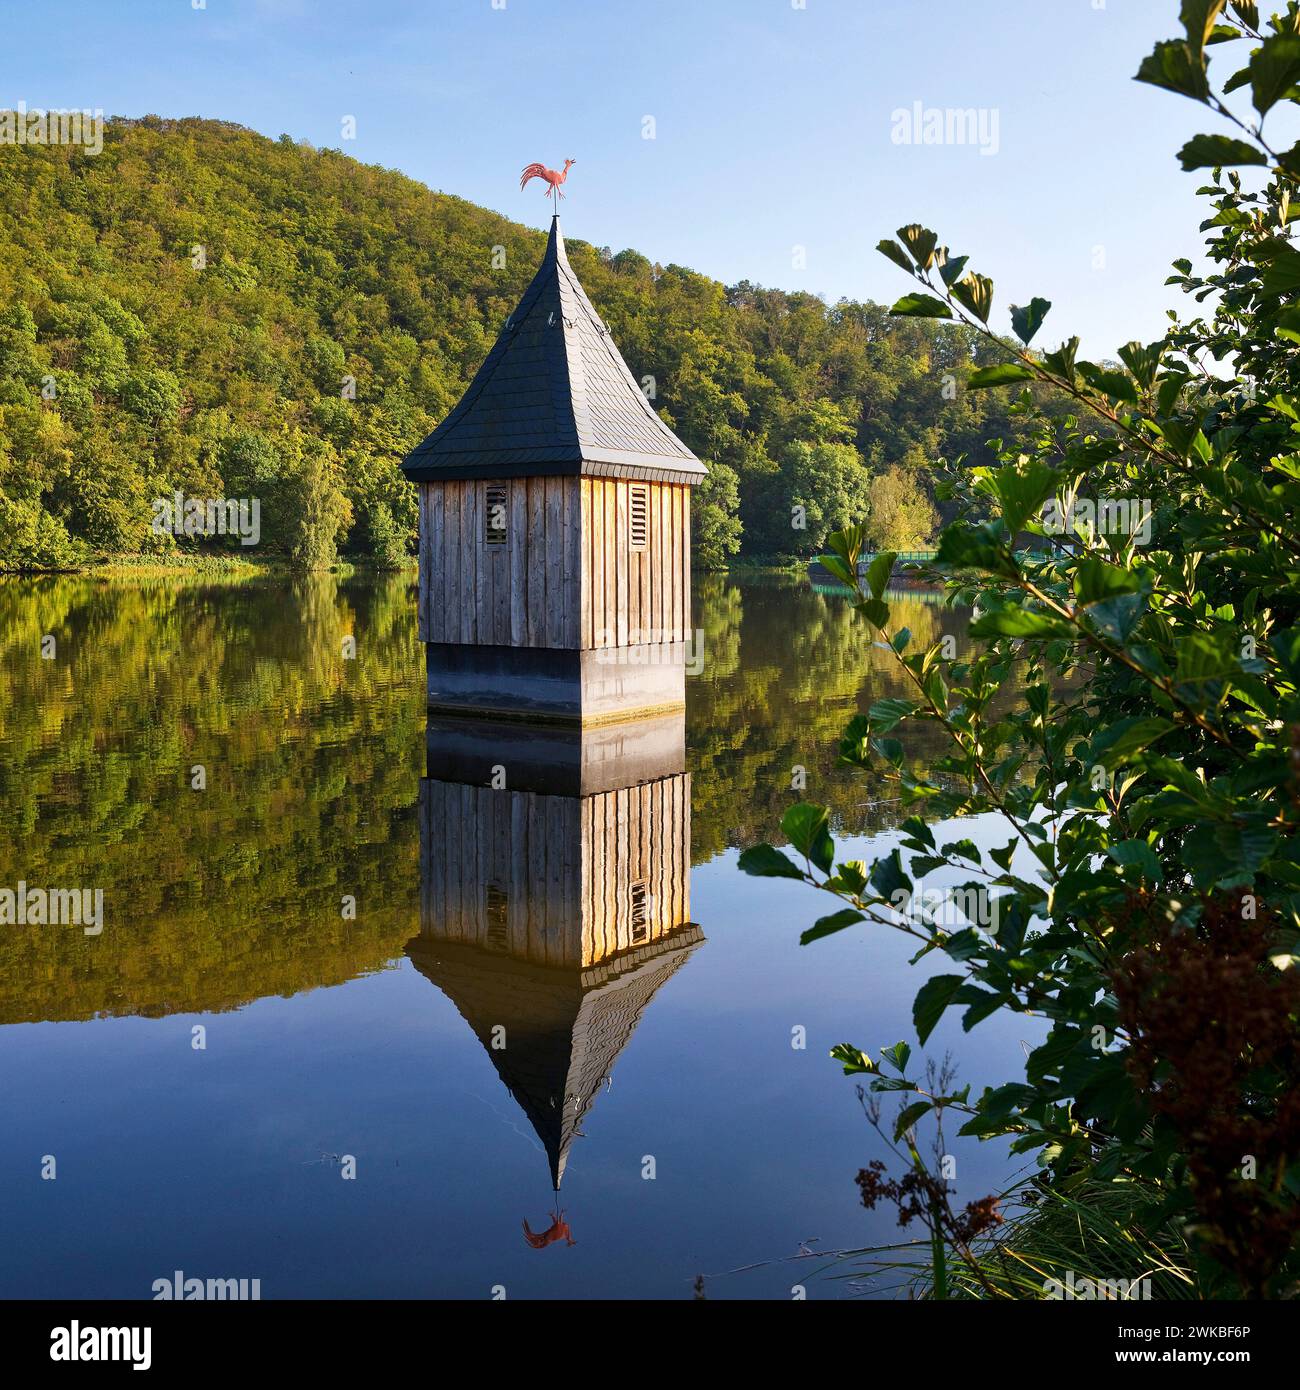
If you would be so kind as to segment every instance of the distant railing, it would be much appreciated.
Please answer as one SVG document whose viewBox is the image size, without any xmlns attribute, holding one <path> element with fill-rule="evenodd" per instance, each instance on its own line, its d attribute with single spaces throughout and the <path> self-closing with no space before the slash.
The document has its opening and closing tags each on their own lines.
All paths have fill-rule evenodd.
<svg viewBox="0 0 1300 1390">
<path fill-rule="evenodd" d="M 896 552 L 896 564 L 927 564 L 933 561 L 937 552 L 933 550 L 910 551 Z M 866 569 L 879 552 L 868 552 L 861 555 L 858 562 L 860 571 L 865 573 Z"/>
<path fill-rule="evenodd" d="M 932 550 L 896 552 L 896 565 L 913 564 L 932 564 L 938 551 Z M 1014 552 L 1017 559 L 1026 562 L 1043 561 L 1051 551 L 1043 549 L 1022 548 Z M 859 571 L 864 573 L 878 552 L 868 552 L 859 557 Z"/>
</svg>

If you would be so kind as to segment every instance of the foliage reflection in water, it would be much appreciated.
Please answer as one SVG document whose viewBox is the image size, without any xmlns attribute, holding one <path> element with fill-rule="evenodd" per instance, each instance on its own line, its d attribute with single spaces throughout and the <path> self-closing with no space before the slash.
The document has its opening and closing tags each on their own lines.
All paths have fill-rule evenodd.
<svg viewBox="0 0 1300 1390">
<path fill-rule="evenodd" d="M 512 755 L 520 779 L 494 800 L 473 750 L 426 723 L 409 575 L 301 581 L 54 578 L 0 583 L 0 884 L 103 888 L 103 933 L 15 922 L 0 928 L 1 1157 L 7 1190 L 0 1293 L 146 1297 L 154 1279 L 175 1270 L 262 1278 L 263 1296 L 483 1296 L 500 1283 L 514 1296 L 689 1296 L 692 1276 L 786 1255 L 811 1236 L 840 1247 L 884 1235 L 856 1205 L 852 1176 L 870 1147 L 850 1089 L 825 1052 L 863 1020 L 902 1037 L 912 985 L 895 945 L 846 941 L 801 953 L 802 902 L 737 874 L 733 850 L 770 835 L 786 805 L 814 793 L 850 832 L 885 832 L 891 806 L 834 765 L 833 741 L 850 714 L 892 690 L 893 675 L 842 598 L 787 580 L 701 579 L 697 600 L 705 669 L 689 683 L 686 727 L 557 754 L 532 739 Z M 711 1293 L 789 1296 L 791 1270 L 779 1265 L 709 1285 Z M 560 1236 L 538 1224 L 563 1164 L 574 1250 L 535 1252 Z M 919 641 L 962 625 L 925 594 L 903 598 Z M 336 1157 L 355 1155 L 357 1182 L 341 1182 Z M 38 1178 L 46 1154 L 59 1158 L 57 1181 Z M 997 1165 L 976 1156 L 971 1189 Z"/>
</svg>

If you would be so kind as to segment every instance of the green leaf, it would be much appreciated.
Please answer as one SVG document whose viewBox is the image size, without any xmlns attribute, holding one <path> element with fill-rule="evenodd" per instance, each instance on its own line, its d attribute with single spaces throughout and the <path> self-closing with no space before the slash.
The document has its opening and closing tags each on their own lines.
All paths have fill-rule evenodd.
<svg viewBox="0 0 1300 1390">
<path fill-rule="evenodd" d="M 1179 17 L 1185 28 L 1189 49 L 1199 59 L 1214 30 L 1216 22 L 1224 7 L 1225 0 L 1183 0 Z"/>
<path fill-rule="evenodd" d="M 1270 647 L 1292 679 L 1300 682 L 1300 626 L 1274 631 L 1269 640 Z"/>
<path fill-rule="evenodd" d="M 1002 520 L 1012 539 L 1022 530 L 1031 517 L 1038 513 L 1046 499 L 1054 495 L 1062 476 L 1046 462 L 1035 459 L 990 470 L 984 474 L 985 482 L 999 500 Z"/>
<path fill-rule="evenodd" d="M 953 315 L 947 305 L 933 296 L 917 292 L 913 292 L 902 297 L 891 307 L 890 314 L 897 316 L 911 316 L 928 318 L 951 319 Z"/>
<path fill-rule="evenodd" d="M 1249 29 L 1258 32 L 1259 24 L 1259 12 L 1256 0 L 1232 0 L 1231 7 L 1235 13 Z"/>
<path fill-rule="evenodd" d="M 865 915 L 856 909 L 846 908 L 835 913 L 818 919 L 813 926 L 802 933 L 800 937 L 800 944 L 805 945 L 838 932 L 867 919 Z"/>
<path fill-rule="evenodd" d="M 1020 340 L 1028 345 L 1036 334 L 1051 306 L 1051 302 L 1039 297 L 1034 297 L 1027 306 L 1011 306 L 1010 311 L 1013 328 Z"/>
<path fill-rule="evenodd" d="M 1177 661 L 1174 679 L 1178 697 L 1198 711 L 1217 707 L 1226 696 L 1229 683 L 1240 671 L 1236 652 L 1229 639 L 1195 631 L 1176 639 Z"/>
<path fill-rule="evenodd" d="M 1144 840 L 1131 839 L 1108 846 L 1107 854 L 1118 864 L 1125 868 L 1136 868 L 1140 874 L 1153 884 L 1159 885 L 1162 875 L 1159 862 L 1149 843 Z"/>
<path fill-rule="evenodd" d="M 1033 380 L 1035 375 L 1031 369 L 1019 363 L 1001 363 L 976 369 L 967 380 L 968 389 L 982 389 L 1000 386 L 1020 381 Z"/>
<path fill-rule="evenodd" d="M 1081 563 L 1075 571 L 1073 583 L 1073 590 L 1080 603 L 1087 606 L 1120 595 L 1134 593 L 1142 587 L 1140 576 L 1130 571 L 1096 558 L 1089 558 Z"/>
<path fill-rule="evenodd" d="M 1150 55 L 1142 61 L 1135 80 L 1152 84 L 1203 102 L 1209 96 L 1209 86 L 1202 58 L 1193 52 L 1184 40 L 1159 41 Z"/>
<path fill-rule="evenodd" d="M 900 851 L 896 848 L 890 855 L 875 862 L 871 870 L 870 881 L 871 885 L 884 900 L 893 905 L 896 895 L 905 892 L 910 895 L 912 887 L 911 880 L 903 869 Z"/>
<path fill-rule="evenodd" d="M 1261 46 L 1252 54 L 1249 65 L 1253 104 L 1261 115 L 1266 114 L 1277 101 L 1288 95 L 1300 78 L 1300 37 L 1285 35 L 1266 38 Z"/>
<path fill-rule="evenodd" d="M 929 269 L 934 260 L 937 238 L 934 232 L 918 224 L 914 223 L 898 229 L 897 234 L 921 270 Z"/>
<path fill-rule="evenodd" d="M 951 295 L 982 322 L 987 324 L 992 305 L 993 293 L 993 282 L 987 277 L 971 272 L 950 287 Z"/>
<path fill-rule="evenodd" d="M 1252 875 L 1261 868 L 1276 845 L 1277 834 L 1264 824 L 1229 824 L 1203 823 L 1195 826 L 1189 831 L 1183 843 L 1181 856 L 1183 865 L 1189 872 L 1197 889 L 1204 891 L 1220 880 L 1239 880 L 1242 875 Z"/>
<path fill-rule="evenodd" d="M 868 566 L 867 573 L 868 586 L 873 598 L 880 599 L 886 588 L 892 573 L 897 556 L 895 551 L 883 551 L 875 556 Z"/>
<path fill-rule="evenodd" d="M 901 246 L 891 239 L 882 239 L 876 249 L 909 274 L 913 273 L 913 263 Z"/>
<path fill-rule="evenodd" d="M 1079 363 L 1079 371 L 1089 385 L 1115 400 L 1136 405 L 1138 400 L 1136 383 L 1124 372 L 1099 368 L 1090 363 Z"/>
<path fill-rule="evenodd" d="M 1277 336 L 1291 342 L 1300 344 L 1300 308 L 1292 306 L 1285 309 L 1279 314 L 1275 323 L 1274 331 Z"/>
<path fill-rule="evenodd" d="M 831 1058 L 842 1063 L 845 1075 L 876 1072 L 876 1068 L 869 1056 L 849 1043 L 835 1045 L 830 1052 Z"/>
<path fill-rule="evenodd" d="M 1172 721 L 1159 717 L 1130 717 L 1117 722 L 1094 738 L 1091 747 L 1091 758 L 1109 768 L 1117 766 L 1134 753 L 1143 749 L 1176 727 Z"/>
<path fill-rule="evenodd" d="M 841 530 L 831 532 L 827 538 L 827 543 L 833 552 L 844 560 L 850 566 L 856 565 L 865 537 L 865 526 L 861 524 L 847 526 Z"/>
<path fill-rule="evenodd" d="M 956 993 L 965 982 L 964 977 L 959 975 L 937 975 L 928 980 L 918 993 L 913 1003 L 913 1019 L 919 1042 L 924 1045 Z"/>
<path fill-rule="evenodd" d="M 870 598 L 857 605 L 857 609 L 876 629 L 883 629 L 889 621 L 890 615 L 890 606 L 878 598 Z"/>
<path fill-rule="evenodd" d="M 949 259 L 946 248 L 944 248 L 944 258 L 939 268 L 940 275 L 945 285 L 950 288 L 962 274 L 968 261 L 968 255 Z"/>
<path fill-rule="evenodd" d="M 1178 155 L 1182 168 L 1186 171 L 1207 167 L 1213 168 L 1246 165 L 1266 165 L 1269 159 L 1263 151 L 1243 140 L 1223 135 L 1200 134 L 1188 141 L 1180 150 Z"/>
<path fill-rule="evenodd" d="M 978 998 L 971 1002 L 962 1019 L 963 1030 L 968 1032 L 980 1022 L 1008 1002 L 1008 996 L 980 991 Z"/>
<path fill-rule="evenodd" d="M 771 877 L 782 877 L 802 880 L 806 877 L 803 872 L 783 854 L 773 846 L 763 843 L 743 851 L 739 857 L 738 864 L 740 870 L 752 876 Z"/>
<path fill-rule="evenodd" d="M 900 1113 L 895 1124 L 894 1139 L 896 1143 L 900 1141 L 905 1133 L 910 1129 L 931 1110 L 932 1106 L 928 1100 L 923 1102 L 915 1102 L 905 1107 Z"/>
<path fill-rule="evenodd" d="M 1150 389 L 1154 384 L 1159 365 L 1164 344 L 1158 342 L 1148 346 L 1135 341 L 1126 344 L 1120 348 L 1118 354 L 1137 382 L 1144 389 Z"/>
<path fill-rule="evenodd" d="M 904 748 L 899 740 L 888 738 L 873 739 L 872 746 L 884 759 L 896 767 L 901 767 L 904 756 Z"/>
<path fill-rule="evenodd" d="M 970 626 L 970 636 L 982 639 L 1004 636 L 1015 638 L 1046 639 L 1074 639 L 1078 634 L 1069 622 L 1054 616 L 1035 612 L 1024 608 L 1008 607 L 981 614 Z"/>
<path fill-rule="evenodd" d="M 819 557 L 819 563 L 836 578 L 851 588 L 856 586 L 856 571 L 838 555 L 824 555 Z"/>
<path fill-rule="evenodd" d="M 1018 843 L 1017 838 L 1013 838 L 1008 844 L 1000 849 L 992 848 L 988 850 L 989 856 L 1004 872 L 1008 872 Z"/>
<path fill-rule="evenodd" d="M 871 732 L 876 735 L 885 733 L 893 729 L 903 720 L 913 714 L 918 707 L 914 702 L 900 697 L 886 697 L 876 701 L 869 707 L 868 716 Z"/>
<path fill-rule="evenodd" d="M 950 525 L 942 532 L 935 560 L 936 565 L 957 570 L 970 569 L 980 570 L 1009 577 L 1019 577 L 1020 569 L 1015 559 L 997 532 L 988 523 L 975 525 L 963 523 Z"/>
<path fill-rule="evenodd" d="M 811 860 L 823 872 L 828 871 L 833 861 L 833 844 L 828 829 L 829 813 L 827 808 L 809 803 L 797 803 L 786 810 L 781 822 L 781 828 L 794 848 Z"/>
<path fill-rule="evenodd" d="M 900 1041 L 891 1047 L 883 1049 L 881 1055 L 882 1061 L 887 1060 L 900 1075 L 905 1075 L 907 1064 L 911 1054 L 910 1046 L 904 1041 Z"/>
<path fill-rule="evenodd" d="M 1288 295 L 1300 291 L 1300 253 L 1289 247 L 1279 247 L 1272 255 L 1262 277 L 1262 291 L 1268 295 Z"/>
<path fill-rule="evenodd" d="M 1076 336 L 1071 338 L 1055 351 L 1044 355 L 1043 361 L 1048 370 L 1073 384 L 1076 373 L 1076 358 L 1080 339 Z"/>
</svg>

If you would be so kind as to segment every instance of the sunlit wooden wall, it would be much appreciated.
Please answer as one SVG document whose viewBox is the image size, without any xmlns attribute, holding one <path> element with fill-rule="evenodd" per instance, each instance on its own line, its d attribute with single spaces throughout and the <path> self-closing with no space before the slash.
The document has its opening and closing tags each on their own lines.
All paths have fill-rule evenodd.
<svg viewBox="0 0 1300 1390">
<path fill-rule="evenodd" d="M 686 485 L 593 478 L 527 478 L 521 479 L 424 483 L 420 486 L 419 637 L 424 642 L 584 649 L 685 641 L 690 625 L 690 489 Z M 504 488 L 507 499 L 506 541 L 500 545 L 486 542 L 487 489 Z M 631 549 L 630 488 L 647 488 L 649 521 L 645 549 Z"/>
<path fill-rule="evenodd" d="M 685 773 L 582 798 L 503 790 L 425 779 L 421 786 L 422 936 L 467 943 L 546 965 L 583 968 L 656 940 L 689 921 L 690 775 Z"/>
</svg>

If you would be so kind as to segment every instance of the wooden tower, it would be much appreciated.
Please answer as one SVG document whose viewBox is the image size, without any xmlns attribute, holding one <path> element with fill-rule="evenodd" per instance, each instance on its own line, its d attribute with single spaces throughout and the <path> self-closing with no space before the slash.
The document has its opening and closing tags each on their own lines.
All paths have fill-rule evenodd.
<svg viewBox="0 0 1300 1390">
<path fill-rule="evenodd" d="M 511 758 L 512 790 L 494 789 L 478 776 L 497 755 L 498 731 L 455 720 L 461 729 L 430 722 L 429 773 L 421 785 L 421 934 L 406 946 L 413 964 L 449 997 L 483 1044 L 498 1073 L 543 1143 L 555 1189 L 559 1190 L 571 1144 L 652 998 L 703 939 L 689 909 L 690 779 L 683 769 L 680 715 L 655 734 L 630 736 L 629 726 L 612 725 L 589 733 L 533 730 L 529 756 Z M 657 743 L 659 767 L 649 766 Z"/>
<path fill-rule="evenodd" d="M 556 216 L 540 268 L 462 399 L 435 431 L 405 458 L 402 468 L 420 490 L 419 633 L 426 645 L 430 709 L 464 715 L 590 725 L 668 712 L 683 705 L 686 645 L 690 635 L 690 492 L 707 470 L 660 419 L 629 370 L 570 266 Z"/>
</svg>

